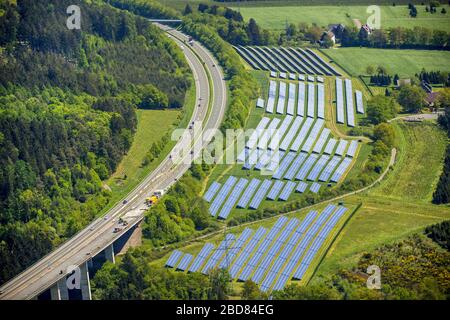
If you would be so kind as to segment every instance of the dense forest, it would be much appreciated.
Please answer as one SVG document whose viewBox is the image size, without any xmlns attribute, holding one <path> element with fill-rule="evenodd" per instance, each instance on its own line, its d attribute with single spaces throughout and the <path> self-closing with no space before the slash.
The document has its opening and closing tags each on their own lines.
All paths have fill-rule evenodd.
<svg viewBox="0 0 450 320">
<path fill-rule="evenodd" d="M 188 66 L 180 50 L 157 29 L 146 20 L 116 9 L 101 1 L 45 0 L 36 1 L 30 0 L 7 1 L 1 0 L 0 5 L 0 277 L 1 284 L 22 270 L 84 226 L 107 204 L 110 195 L 101 182 L 112 173 L 131 144 L 137 121 L 135 107 L 151 108 L 180 107 L 191 81 Z M 81 30 L 69 30 L 66 25 L 66 8 L 73 3 L 81 7 Z"/>
</svg>

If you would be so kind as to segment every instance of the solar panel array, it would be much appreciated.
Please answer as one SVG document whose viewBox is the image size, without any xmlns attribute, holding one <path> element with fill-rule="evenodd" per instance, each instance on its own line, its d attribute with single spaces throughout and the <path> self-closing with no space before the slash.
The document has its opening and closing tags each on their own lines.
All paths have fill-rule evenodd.
<svg viewBox="0 0 450 320">
<path fill-rule="evenodd" d="M 269 123 L 270 121 L 270 119 L 266 117 L 263 117 L 258 124 L 256 128 L 252 133 L 248 141 L 247 142 L 246 147 L 249 149 L 254 149 L 258 142 L 259 138 L 264 132 L 264 130 Z"/>
<path fill-rule="evenodd" d="M 289 87 L 288 101 L 286 113 L 290 115 L 294 115 L 295 111 L 295 99 L 296 91 L 295 93 L 296 88 L 295 84 L 291 83 L 290 82 Z"/>
<path fill-rule="evenodd" d="M 337 123 L 341 123 L 343 124 L 345 122 L 344 117 L 344 105 L 343 90 L 343 86 L 342 79 L 338 78 L 336 78 L 336 106 L 337 104 L 336 119 Z"/>
<path fill-rule="evenodd" d="M 296 191 L 300 193 L 304 193 L 305 192 L 307 187 L 308 187 L 308 184 L 304 182 L 299 182 L 296 188 Z"/>
<path fill-rule="evenodd" d="M 296 135 L 303 122 L 303 117 L 299 116 L 294 118 L 294 122 L 285 136 L 282 141 L 279 148 L 284 151 L 286 151 L 292 142 Z"/>
<path fill-rule="evenodd" d="M 217 213 L 226 198 L 237 180 L 237 178 L 233 176 L 230 176 L 224 184 L 211 204 L 210 209 L 209 207 L 210 214 L 215 217 Z"/>
<path fill-rule="evenodd" d="M 308 86 L 308 99 L 307 116 L 313 118 L 315 117 L 315 87 L 313 83 L 309 83 Z"/>
<path fill-rule="evenodd" d="M 328 142 L 325 148 L 324 152 L 325 154 L 329 154 L 329 155 L 333 153 L 334 148 L 337 142 L 337 140 L 333 138 L 331 138 Z"/>
<path fill-rule="evenodd" d="M 322 182 L 325 182 L 329 180 L 331 176 L 331 175 L 341 160 L 341 157 L 335 156 L 334 157 L 328 163 L 320 175 L 318 180 Z"/>
<path fill-rule="evenodd" d="M 363 97 L 362 92 L 357 90 L 355 91 L 356 101 L 356 109 L 358 113 L 363 114 L 364 114 Z"/>
<path fill-rule="evenodd" d="M 321 153 L 322 150 L 324 146 L 327 141 L 330 134 L 331 134 L 331 130 L 327 128 L 324 128 L 321 133 L 317 141 L 314 146 L 312 151 L 315 153 Z"/>
<path fill-rule="evenodd" d="M 256 190 L 261 181 L 255 178 L 251 180 L 251 181 L 245 190 L 242 196 L 239 200 L 237 206 L 237 207 L 242 208 L 246 208 L 249 202 Z"/>
<path fill-rule="evenodd" d="M 294 151 L 298 151 L 303 142 L 308 135 L 308 133 L 310 129 L 314 122 L 314 119 L 310 118 L 306 118 L 301 128 L 299 133 L 292 144 L 290 148 L 290 150 Z"/>
<path fill-rule="evenodd" d="M 279 181 L 275 181 L 275 182 L 272 187 L 267 196 L 267 199 L 271 200 L 275 200 L 283 187 L 284 183 L 285 182 Z"/>
<path fill-rule="evenodd" d="M 323 119 L 325 118 L 325 88 L 323 84 L 317 84 L 318 96 L 318 100 L 317 98 L 318 104 L 318 110 L 317 117 Z"/>
<path fill-rule="evenodd" d="M 281 141 L 280 142 L 281 139 L 284 135 L 285 134 L 294 118 L 293 116 L 287 115 L 283 120 L 277 132 L 278 134 L 278 138 L 280 139 L 272 139 L 269 144 L 268 147 L 268 149 L 273 150 L 275 150 L 279 148 Z"/>
<path fill-rule="evenodd" d="M 317 211 L 310 211 L 301 222 L 295 218 L 290 219 L 284 216 L 277 219 L 271 229 L 267 231 L 264 227 L 259 227 L 255 232 L 247 227 L 237 238 L 232 234 L 227 234 L 224 239 L 214 251 L 214 245 L 206 243 L 195 259 L 189 254 L 184 254 L 176 249 L 171 255 L 165 266 L 175 267 L 177 261 L 183 256 L 176 270 L 195 272 L 200 271 L 204 274 L 208 274 L 214 268 L 227 268 L 232 279 L 243 281 L 250 279 L 258 284 L 263 292 L 268 292 L 282 289 L 290 279 L 302 279 L 319 252 L 326 249 L 325 244 L 342 217 L 348 211 L 345 207 L 329 204 L 319 215 Z M 189 263 L 194 260 L 190 267 L 188 270 Z"/>
<path fill-rule="evenodd" d="M 320 191 L 321 185 L 318 183 L 315 182 L 311 184 L 310 189 L 313 193 L 318 193 L 319 189 Z"/>
<path fill-rule="evenodd" d="M 309 153 L 311 150 L 315 141 L 316 141 L 317 137 L 321 131 L 325 123 L 323 119 L 317 119 L 314 125 L 305 142 L 301 149 L 302 151 L 307 152 Z"/>
<path fill-rule="evenodd" d="M 264 180 L 257 192 L 253 198 L 251 202 L 249 207 L 252 209 L 257 209 L 267 193 L 272 184 L 272 181 L 268 180 Z"/>
<path fill-rule="evenodd" d="M 350 143 L 349 147 L 347 151 L 346 156 L 350 157 L 354 157 L 355 156 L 358 145 L 358 142 L 354 140 L 353 139 Z"/>
<path fill-rule="evenodd" d="M 269 125 L 266 129 L 264 129 L 260 137 L 259 138 L 258 143 L 257 145 L 258 149 L 266 149 L 268 146 L 268 141 L 275 135 L 277 131 L 276 130 L 278 126 L 281 121 L 279 118 L 273 118 Z"/>
<path fill-rule="evenodd" d="M 316 161 L 318 157 L 316 154 L 311 154 L 306 160 L 297 174 L 296 177 L 297 180 L 305 180 L 306 177 L 308 173 L 311 169 Z"/>
<path fill-rule="evenodd" d="M 287 181 L 279 197 L 279 200 L 283 201 L 287 201 L 294 190 L 296 186 L 296 183 L 291 181 Z"/>
<path fill-rule="evenodd" d="M 204 197 L 203 197 L 205 201 L 210 202 L 221 186 L 221 184 L 215 181 L 210 185 L 210 186 L 208 190 L 204 195 Z"/>
<path fill-rule="evenodd" d="M 292 152 L 288 152 L 284 158 L 281 162 L 280 166 L 278 168 L 275 172 L 272 177 L 275 179 L 282 179 L 284 173 L 295 158 L 296 157 L 296 153 Z"/>
<path fill-rule="evenodd" d="M 340 141 L 335 151 L 335 154 L 340 156 L 344 155 L 345 149 L 347 148 L 348 142 L 349 141 L 344 140 L 340 140 Z"/>
<path fill-rule="evenodd" d="M 243 178 L 241 178 L 236 185 L 231 193 L 231 194 L 226 201 L 220 212 L 218 217 L 222 219 L 226 219 L 235 205 L 244 189 L 248 182 L 248 180 Z"/>
<path fill-rule="evenodd" d="M 345 172 L 346 172 L 352 161 L 352 159 L 346 157 L 340 164 L 335 171 L 330 179 L 330 181 L 334 182 L 338 182 L 342 177 Z"/>
<path fill-rule="evenodd" d="M 355 125 L 354 105 L 353 98 L 352 82 L 348 79 L 345 79 L 346 99 L 347 120 L 348 127 L 349 126 L 354 127 Z"/>
<path fill-rule="evenodd" d="M 286 96 L 286 89 L 287 87 L 285 82 L 280 82 L 279 89 L 278 99 L 277 108 L 276 112 L 279 114 L 283 114 L 284 113 L 284 109 Z"/>
<path fill-rule="evenodd" d="M 302 116 L 306 115 L 305 114 L 305 93 L 306 87 L 304 82 L 299 82 L 298 88 L 297 107 L 297 115 Z"/>
<path fill-rule="evenodd" d="M 305 153 L 300 153 L 295 159 L 292 164 L 289 168 L 287 172 L 285 174 L 284 179 L 289 180 L 293 180 L 296 174 L 307 157 L 307 154 Z"/>
<path fill-rule="evenodd" d="M 264 108 L 264 102 L 265 102 L 262 98 L 258 98 L 257 100 L 256 107 L 259 108 Z"/>
<path fill-rule="evenodd" d="M 271 80 L 269 84 L 269 93 L 268 100 L 266 108 L 266 112 L 271 113 L 273 113 L 275 104 L 276 94 L 277 86 L 277 82 L 272 80 Z"/>
<path fill-rule="evenodd" d="M 327 155 L 322 155 L 317 162 L 309 174 L 307 178 L 307 179 L 311 181 L 315 181 L 318 177 L 322 170 L 325 166 L 329 159 L 329 156 Z"/>
</svg>

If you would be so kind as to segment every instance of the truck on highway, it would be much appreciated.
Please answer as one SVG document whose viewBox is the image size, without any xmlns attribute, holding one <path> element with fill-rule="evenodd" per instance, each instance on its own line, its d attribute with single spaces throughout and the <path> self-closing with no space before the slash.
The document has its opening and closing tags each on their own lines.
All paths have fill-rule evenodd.
<svg viewBox="0 0 450 320">
<path fill-rule="evenodd" d="M 165 190 L 163 189 L 159 189 L 161 190 L 156 190 L 150 197 L 146 198 L 145 203 L 145 204 L 149 207 L 158 203 L 159 199 L 165 194 Z"/>
<path fill-rule="evenodd" d="M 189 45 L 193 46 L 194 45 L 194 41 L 192 36 L 190 36 L 189 35 L 188 40 Z"/>
</svg>

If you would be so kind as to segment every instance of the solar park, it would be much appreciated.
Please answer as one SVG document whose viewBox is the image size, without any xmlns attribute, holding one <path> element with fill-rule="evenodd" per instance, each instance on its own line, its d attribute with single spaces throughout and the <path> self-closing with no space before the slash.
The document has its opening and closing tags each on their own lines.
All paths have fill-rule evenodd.
<svg viewBox="0 0 450 320">
<path fill-rule="evenodd" d="M 200 272 L 206 275 L 215 268 L 227 269 L 233 281 L 245 281 L 250 279 L 259 285 L 262 291 L 269 293 L 275 290 L 281 290 L 292 280 L 303 280 L 308 270 L 313 269 L 315 263 L 326 250 L 331 239 L 336 236 L 336 226 L 344 222 L 344 216 L 348 209 L 342 206 L 329 204 L 320 212 L 313 210 L 307 213 L 303 220 L 283 216 L 278 218 L 270 229 L 266 227 L 260 227 L 255 230 L 247 227 L 238 235 L 228 233 L 216 247 L 213 243 L 205 243 L 196 256 L 175 249 L 165 263 L 166 267 L 183 272 Z M 287 182 L 292 189 L 296 185 L 291 182 Z"/>
</svg>

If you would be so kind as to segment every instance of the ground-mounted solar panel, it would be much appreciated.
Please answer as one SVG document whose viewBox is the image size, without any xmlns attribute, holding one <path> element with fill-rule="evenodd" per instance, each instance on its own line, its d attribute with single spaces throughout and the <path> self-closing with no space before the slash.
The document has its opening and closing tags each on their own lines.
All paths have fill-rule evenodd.
<svg viewBox="0 0 450 320">
<path fill-rule="evenodd" d="M 305 65 L 286 48 L 280 46 L 279 51 L 283 53 L 285 57 L 287 57 L 291 63 L 301 75 L 301 77 L 303 73 L 307 72 Z"/>
<path fill-rule="evenodd" d="M 238 255 L 234 262 L 233 261 L 229 270 L 229 274 L 230 274 L 232 279 L 236 278 L 237 275 L 244 265 L 245 263 L 253 252 L 256 247 L 264 236 L 266 235 L 267 231 L 264 227 L 260 227 L 255 233 L 253 237 L 249 240 L 242 250 Z"/>
<path fill-rule="evenodd" d="M 307 115 L 308 117 L 315 118 L 315 87 L 313 83 L 309 83 L 308 86 L 308 98 Z"/>
<path fill-rule="evenodd" d="M 257 100 L 256 107 L 259 108 L 264 108 L 264 102 L 265 102 L 262 98 L 258 98 Z"/>
<path fill-rule="evenodd" d="M 257 70 L 267 70 L 267 66 L 257 59 L 252 55 L 244 48 L 236 47 L 233 46 L 235 49 L 244 60 L 252 66 L 252 68 L 256 69 Z"/>
<path fill-rule="evenodd" d="M 330 157 L 327 155 L 322 155 L 317 162 L 309 174 L 307 178 L 310 181 L 316 181 L 319 175 L 322 171 L 328 161 Z"/>
<path fill-rule="evenodd" d="M 248 180 L 244 178 L 240 178 L 226 201 L 219 214 L 218 217 L 222 219 L 226 219 L 235 205 L 243 191 L 248 182 Z"/>
<path fill-rule="evenodd" d="M 262 258 L 260 262 L 256 267 L 253 275 L 251 279 L 256 283 L 260 283 L 264 275 L 270 266 L 270 265 L 275 259 L 298 225 L 300 220 L 293 218 L 288 221 L 285 228 L 281 230 L 279 235 L 274 239 L 275 241 L 266 253 Z"/>
<path fill-rule="evenodd" d="M 316 81 L 320 83 L 324 83 L 324 78 L 320 76 L 317 76 L 316 79 Z"/>
<path fill-rule="evenodd" d="M 340 76 L 341 75 L 338 71 L 325 61 L 316 53 L 312 50 L 310 49 L 306 49 L 308 53 L 312 56 L 328 70 L 331 74 L 332 75 L 336 75 Z"/>
<path fill-rule="evenodd" d="M 307 74 L 321 74 L 323 73 L 318 70 L 317 70 L 315 66 L 308 60 L 300 50 L 297 50 L 293 48 L 289 48 L 288 50 L 298 59 L 299 63 L 302 63 Z"/>
<path fill-rule="evenodd" d="M 251 181 L 245 190 L 238 202 L 237 205 L 238 208 L 246 208 L 249 202 L 256 190 L 261 181 L 255 178 L 251 180 Z"/>
<path fill-rule="evenodd" d="M 207 191 L 204 195 L 203 197 L 205 201 L 210 202 L 219 189 L 220 189 L 221 185 L 221 184 L 215 181 L 210 185 L 210 186 Z"/>
<path fill-rule="evenodd" d="M 349 147 L 346 153 L 346 156 L 350 157 L 354 157 L 356 153 L 358 146 L 358 142 L 356 140 L 352 140 L 350 143 Z"/>
<path fill-rule="evenodd" d="M 297 115 L 302 116 L 302 118 L 305 114 L 305 93 L 306 87 L 304 82 L 299 82 L 298 88 L 297 103 Z"/>
<path fill-rule="evenodd" d="M 314 182 L 315 183 L 312 183 L 310 187 L 310 191 L 314 193 L 318 193 L 321 187 L 322 186 L 318 183 Z"/>
<path fill-rule="evenodd" d="M 248 158 L 247 156 L 243 166 L 243 169 L 250 170 L 254 165 L 258 163 L 259 155 L 263 152 L 257 149 L 253 149 L 255 150 L 249 150 L 248 154 Z"/>
<path fill-rule="evenodd" d="M 289 181 L 288 180 L 282 190 L 278 200 L 281 201 L 287 201 L 294 190 L 297 184 L 295 182 Z"/>
<path fill-rule="evenodd" d="M 268 146 L 268 149 L 273 150 L 277 150 L 279 147 L 283 138 L 289 127 L 294 118 L 293 116 L 289 115 L 283 119 L 283 120 L 280 126 L 277 131 L 277 135 L 275 135 L 279 138 L 277 139 L 273 136 Z"/>
<path fill-rule="evenodd" d="M 233 176 L 230 176 L 219 191 L 217 195 L 211 204 L 209 211 L 212 216 L 216 216 L 217 213 L 226 198 L 230 192 L 232 188 L 237 181 L 237 178 Z"/>
<path fill-rule="evenodd" d="M 342 125 L 345 121 L 344 116 L 344 105 L 343 88 L 343 84 L 342 79 L 338 78 L 336 78 L 336 103 L 337 107 L 336 118 L 337 123 L 341 123 Z"/>
<path fill-rule="evenodd" d="M 298 51 L 302 53 L 306 60 L 313 65 L 317 71 L 317 74 L 323 74 L 330 75 L 330 72 L 326 70 L 326 68 L 321 64 L 308 52 L 300 48 L 298 48 Z"/>
<path fill-rule="evenodd" d="M 356 107 L 357 113 L 364 114 L 363 96 L 361 91 L 356 90 L 355 92 L 356 100 Z"/>
<path fill-rule="evenodd" d="M 272 48 L 272 51 L 281 59 L 282 59 L 289 68 L 291 73 L 289 77 L 291 80 L 295 80 L 296 78 L 295 72 L 302 72 L 303 70 L 297 66 L 297 65 L 291 58 L 291 57 L 286 54 L 285 53 L 281 48 Z"/>
<path fill-rule="evenodd" d="M 305 75 L 301 74 L 298 76 L 298 80 L 301 81 L 305 81 L 306 77 L 305 79 Z"/>
<path fill-rule="evenodd" d="M 249 59 L 250 60 L 259 65 L 262 70 L 269 70 L 271 69 L 269 65 L 267 65 L 267 63 L 254 54 L 254 52 L 248 49 L 250 47 L 246 47 L 238 46 L 240 47 L 235 47 L 240 50 L 239 53 L 242 53 L 246 55 Z"/>
<path fill-rule="evenodd" d="M 318 136 L 322 130 L 324 126 L 325 121 L 322 119 L 317 119 L 306 140 L 301 149 L 301 151 L 309 153 L 311 150 Z"/>
<path fill-rule="evenodd" d="M 255 129 L 252 133 L 249 139 L 246 144 L 247 149 L 254 149 L 256 146 L 258 142 L 259 138 L 263 133 L 265 128 L 266 128 L 270 121 L 270 119 L 266 117 L 263 117 L 260 121 Z"/>
<path fill-rule="evenodd" d="M 296 80 L 297 78 L 296 74 L 292 73 L 289 74 L 289 79 L 292 80 Z"/>
<path fill-rule="evenodd" d="M 270 150 L 261 150 L 261 151 L 260 155 L 258 159 L 258 163 L 255 165 L 254 170 L 261 170 L 266 166 L 267 166 L 270 161 L 272 151 Z"/>
<path fill-rule="evenodd" d="M 330 155 L 333 153 L 335 146 L 337 142 L 337 140 L 333 138 L 331 138 L 328 142 L 325 148 L 324 153 Z"/>
<path fill-rule="evenodd" d="M 183 271 L 187 270 L 188 267 L 193 258 L 194 257 L 190 254 L 185 254 L 180 261 L 176 268 L 178 270 Z"/>
<path fill-rule="evenodd" d="M 270 71 L 270 77 L 275 78 L 277 78 L 277 72 L 275 71 Z"/>
<path fill-rule="evenodd" d="M 308 186 L 308 184 L 304 182 L 299 182 L 296 188 L 296 192 L 303 193 L 305 192 Z"/>
<path fill-rule="evenodd" d="M 304 234 L 309 226 L 316 216 L 316 212 L 311 211 L 297 228 L 285 245 L 276 259 L 273 265 L 269 270 L 267 275 L 261 284 L 261 290 L 265 292 L 269 291 L 275 279 L 278 275 L 283 278 L 280 280 L 283 281 L 284 274 L 280 274 L 285 264 L 289 259 L 296 245 L 301 238 Z M 289 279 L 288 277 L 284 283 Z"/>
<path fill-rule="evenodd" d="M 297 133 L 303 122 L 303 117 L 299 116 L 297 118 L 296 116 L 292 125 L 282 141 L 281 140 L 280 149 L 286 151 L 289 147 Z"/>
<path fill-rule="evenodd" d="M 295 93 L 296 88 L 295 84 L 291 83 L 289 85 L 289 90 L 287 108 L 286 113 L 289 115 L 294 115 L 295 111 L 295 101 L 296 91 Z"/>
<path fill-rule="evenodd" d="M 262 134 L 260 135 L 257 146 L 258 149 L 267 149 L 270 139 L 276 134 L 278 125 L 282 121 L 278 118 L 273 118 L 269 125 L 268 125 L 266 129 L 264 129 Z"/>
<path fill-rule="evenodd" d="M 249 208 L 254 209 L 256 210 L 264 199 L 266 195 L 272 184 L 272 181 L 268 180 L 264 180 L 263 182 L 257 191 L 251 202 L 249 206 Z"/>
<path fill-rule="evenodd" d="M 317 160 L 318 159 L 318 155 L 314 154 L 311 154 L 306 160 L 297 174 L 296 177 L 297 180 L 305 180 L 309 171 L 310 171 L 313 166 Z"/>
<path fill-rule="evenodd" d="M 280 181 L 275 181 L 275 182 L 272 187 L 269 191 L 267 195 L 267 199 L 271 200 L 275 200 L 280 192 L 284 185 L 284 182 Z"/>
<path fill-rule="evenodd" d="M 175 267 L 175 266 L 183 254 L 181 251 L 175 250 L 174 250 L 169 258 L 165 264 L 166 267 L 171 267 L 171 268 Z"/>
<path fill-rule="evenodd" d="M 284 174 L 284 179 L 289 180 L 293 180 L 296 174 L 300 168 L 303 163 L 306 159 L 308 155 L 305 153 L 300 153 L 294 160 L 292 164 L 289 168 L 285 175 Z"/>
<path fill-rule="evenodd" d="M 286 72 L 280 72 L 279 77 L 283 79 L 286 79 L 287 77 Z"/>
<path fill-rule="evenodd" d="M 341 156 L 345 154 L 345 151 L 347 147 L 348 143 L 348 141 L 342 139 L 340 140 L 335 152 L 336 155 L 340 155 Z"/>
<path fill-rule="evenodd" d="M 294 152 L 288 152 L 281 162 L 278 168 L 273 175 L 273 178 L 276 179 L 282 179 L 283 177 L 284 172 L 286 171 L 292 162 L 295 158 L 296 157 L 296 153 Z"/>
<path fill-rule="evenodd" d="M 312 75 L 308 75 L 307 79 L 308 79 L 309 82 L 314 82 L 315 81 L 315 77 Z"/>
<path fill-rule="evenodd" d="M 219 266 L 220 269 L 228 269 L 236 256 L 244 247 L 246 243 L 251 236 L 253 232 L 253 230 L 248 228 L 245 228 L 233 245 L 224 257 L 220 263 Z"/>
<path fill-rule="evenodd" d="M 349 167 L 352 162 L 352 158 L 348 158 L 346 157 L 340 164 L 337 168 L 335 172 L 333 174 L 330 180 L 330 181 L 334 182 L 338 182 L 342 177 Z"/>
<path fill-rule="evenodd" d="M 300 130 L 290 148 L 291 151 L 298 151 L 302 145 L 307 136 L 314 122 L 314 119 L 310 118 L 306 118 L 306 119 L 303 123 Z"/>
<path fill-rule="evenodd" d="M 302 279 L 308 268 L 322 246 L 329 234 L 332 229 L 337 222 L 339 218 L 344 214 L 339 208 L 336 212 L 325 225 L 325 226 L 320 232 L 314 240 L 311 245 L 301 262 L 301 263 L 294 275 L 294 279 Z"/>
<path fill-rule="evenodd" d="M 278 150 L 272 152 L 272 157 L 271 157 L 269 165 L 264 168 L 264 170 L 268 171 L 265 173 L 268 174 L 271 172 L 272 174 L 276 171 L 280 164 L 285 154 L 285 152 L 283 151 Z"/>
<path fill-rule="evenodd" d="M 266 253 L 269 247 L 273 241 L 287 222 L 289 219 L 283 216 L 278 219 L 270 230 L 265 238 L 260 242 L 255 251 L 252 257 L 251 257 L 238 277 L 239 280 L 244 281 L 248 280 L 251 275 L 253 271 L 259 264 L 261 259 Z"/>
<path fill-rule="evenodd" d="M 208 260 L 206 262 L 201 272 L 204 274 L 208 274 L 210 270 L 214 269 L 222 259 L 224 256 L 228 254 L 229 250 L 233 247 L 235 239 L 235 236 L 232 234 L 227 234 L 224 239 L 219 245 Z"/>
<path fill-rule="evenodd" d="M 277 82 L 272 80 L 269 83 L 269 90 L 268 99 L 266 107 L 266 112 L 268 113 L 272 113 L 274 112 L 276 96 L 277 86 Z"/>
<path fill-rule="evenodd" d="M 316 142 L 314 146 L 312 151 L 315 153 L 321 153 L 322 150 L 325 144 L 326 143 L 331 132 L 331 130 L 327 128 L 324 128 L 321 133 L 318 140 Z"/>
<path fill-rule="evenodd" d="M 338 165 L 342 158 L 337 156 L 334 156 L 326 166 L 319 177 L 319 181 L 323 182 L 327 182 L 330 178 L 332 174 Z"/>
<path fill-rule="evenodd" d="M 349 126 L 354 127 L 355 125 L 354 103 L 353 98 L 353 93 L 352 84 L 351 80 L 347 79 L 345 79 L 346 100 L 347 120 L 348 127 Z"/>
<path fill-rule="evenodd" d="M 317 106 L 318 104 L 317 111 L 317 117 L 323 119 L 325 118 L 325 89 L 324 85 L 319 83 L 318 85 L 317 83 L 318 99 Z"/>
<path fill-rule="evenodd" d="M 269 59 L 264 55 L 261 52 L 261 51 L 257 49 L 259 48 L 247 46 L 249 47 L 244 47 L 249 50 L 247 51 L 250 52 L 261 61 L 262 61 L 267 65 L 269 70 L 275 70 L 273 71 L 279 70 L 278 66 L 277 66 Z"/>
<path fill-rule="evenodd" d="M 286 98 L 286 93 L 287 87 L 285 82 L 280 82 L 278 98 L 277 106 L 276 111 L 277 114 L 282 114 L 284 113 Z"/>
<path fill-rule="evenodd" d="M 214 248 L 214 245 L 210 243 L 206 243 L 203 247 L 200 252 L 194 260 L 189 269 L 189 272 L 197 272 L 204 263 L 206 259 L 210 254 Z"/>
</svg>

